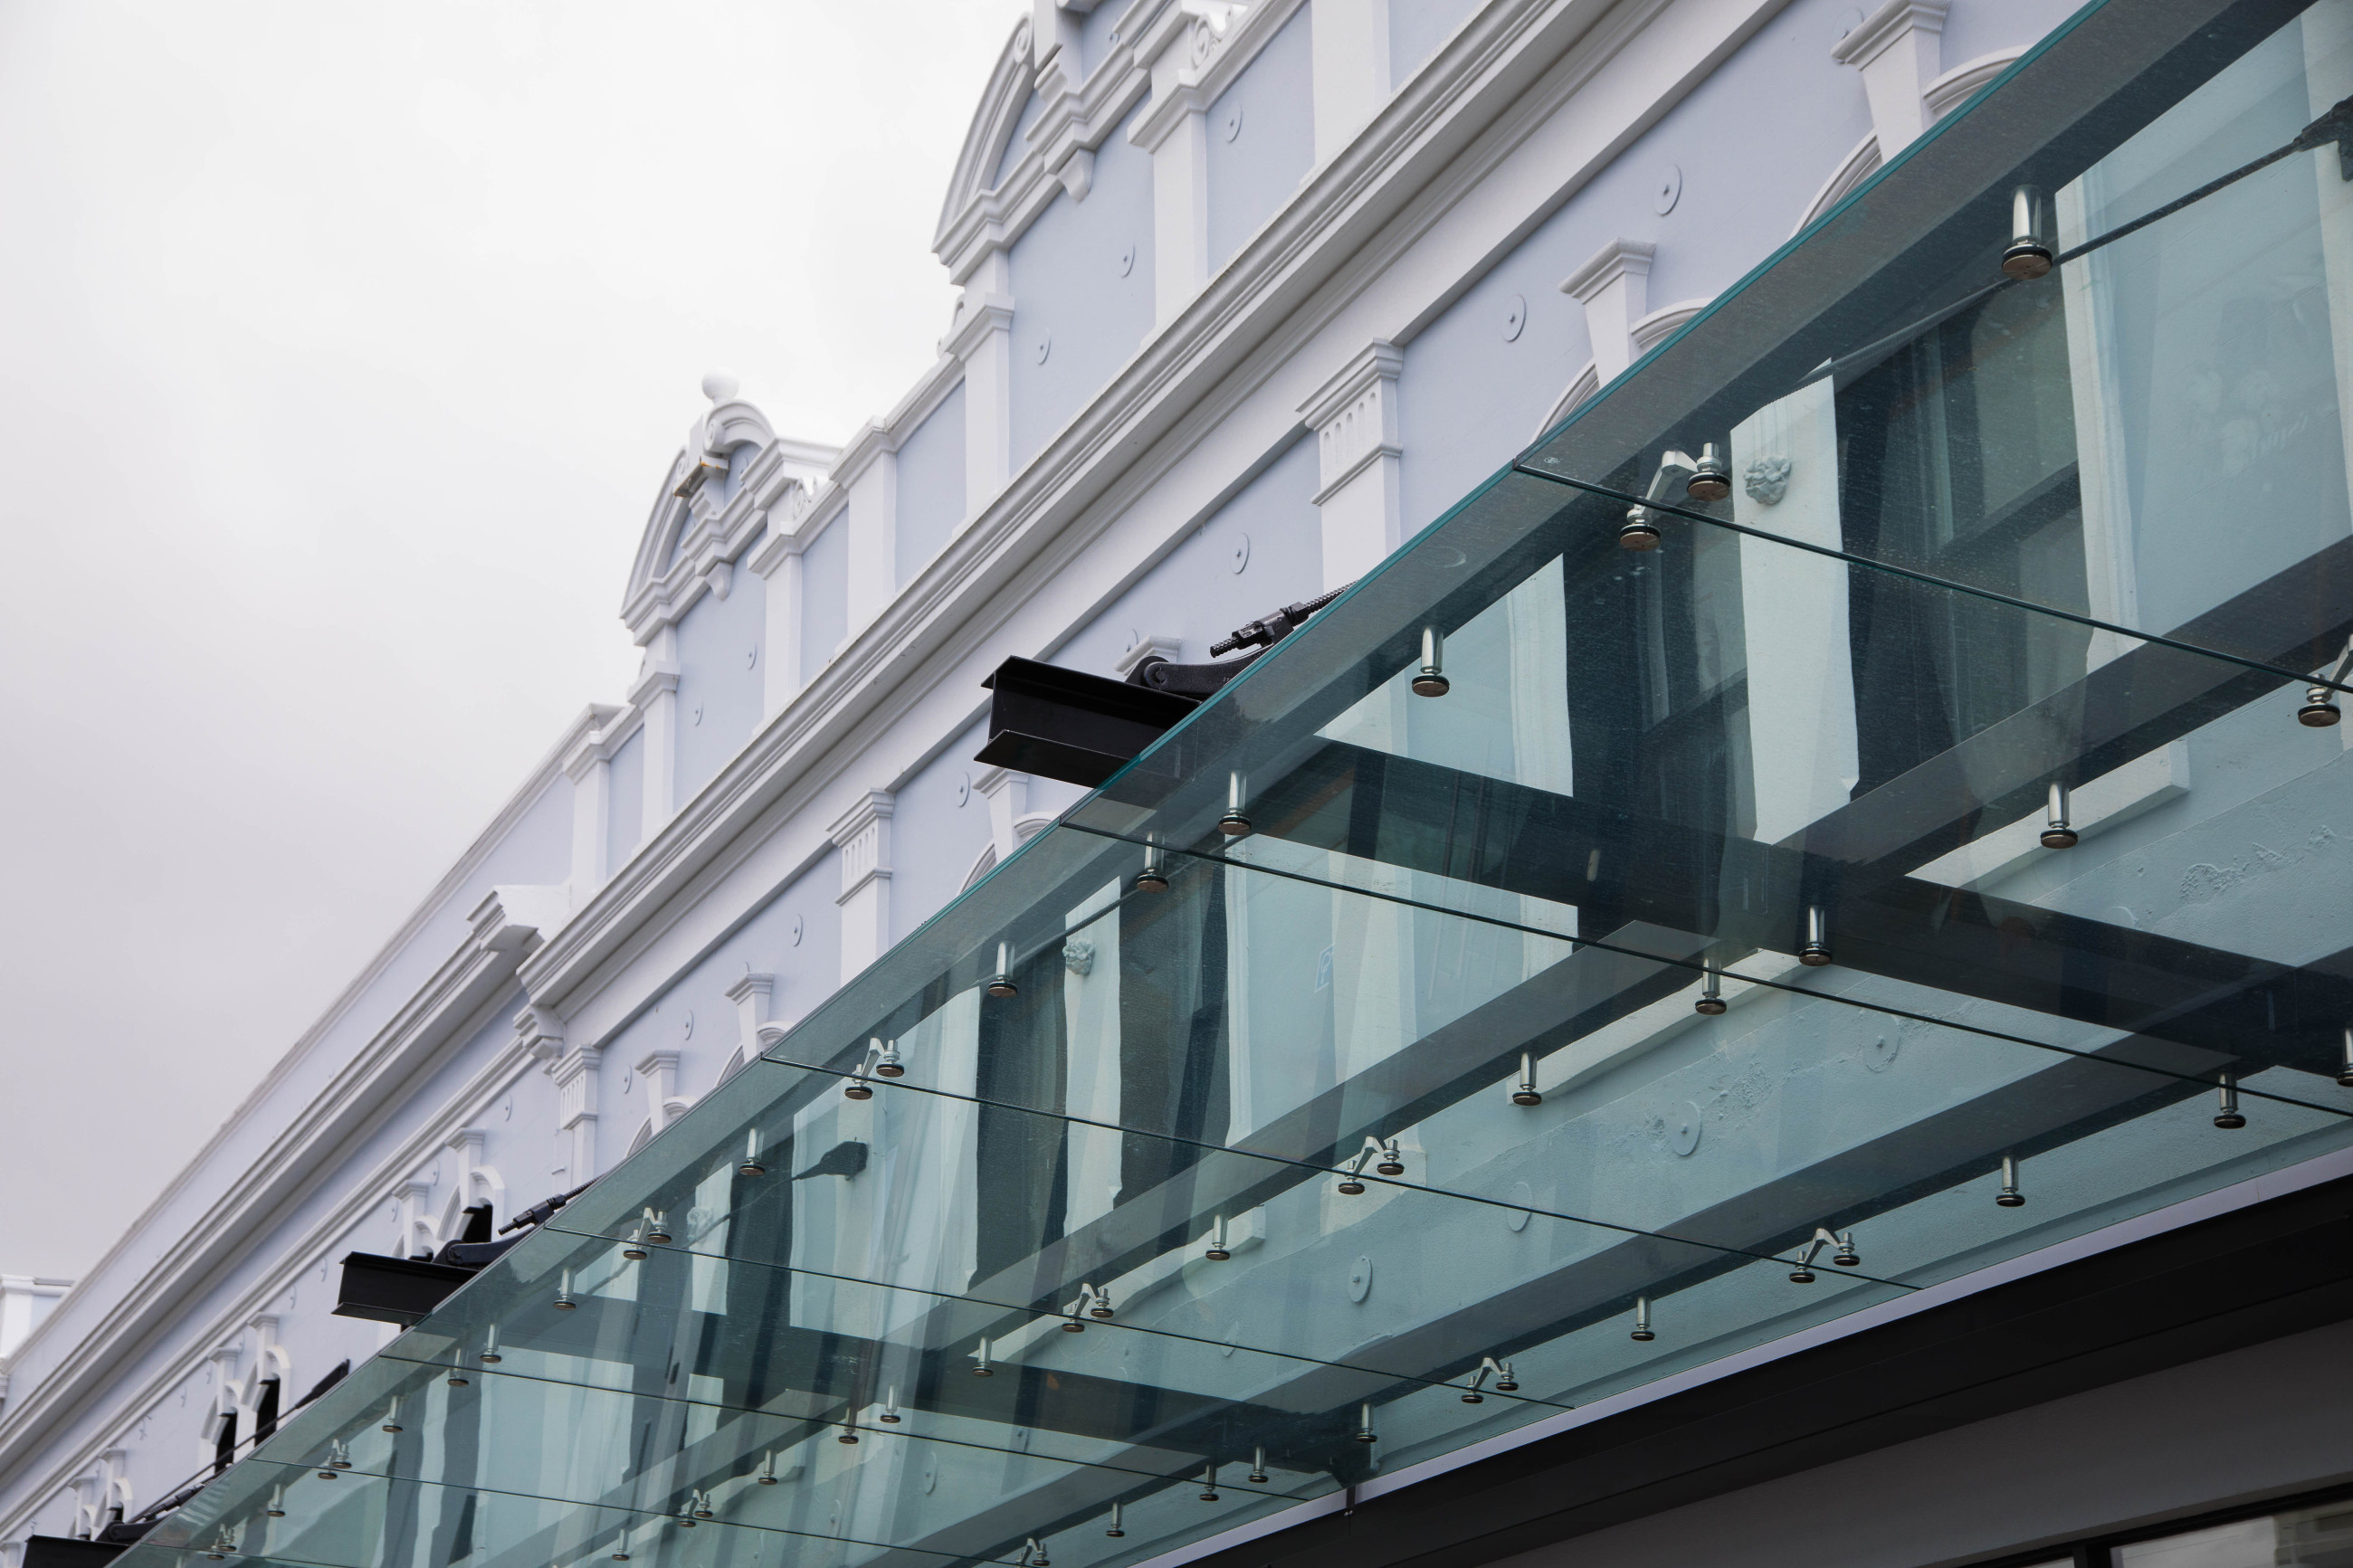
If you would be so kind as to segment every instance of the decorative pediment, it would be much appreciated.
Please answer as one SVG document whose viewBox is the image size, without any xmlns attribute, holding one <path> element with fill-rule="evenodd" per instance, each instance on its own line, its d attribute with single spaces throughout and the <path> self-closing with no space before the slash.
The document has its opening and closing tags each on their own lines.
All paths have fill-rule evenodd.
<svg viewBox="0 0 2353 1568">
<path fill-rule="evenodd" d="M 955 163 L 934 241 L 934 251 L 944 249 L 957 218 L 974 203 L 988 194 L 1008 143 L 1034 89 L 1030 22 L 1026 17 L 1015 26 L 992 71 Z"/>
<path fill-rule="evenodd" d="M 801 509 L 792 503 L 814 491 L 839 454 L 833 447 L 778 437 L 759 408 L 740 397 L 734 377 L 713 372 L 702 384 L 712 405 L 696 421 L 666 470 L 653 501 L 630 572 L 621 615 L 638 642 L 647 642 L 663 626 L 674 622 L 705 590 L 726 595 L 734 561 L 760 537 L 773 507 L 796 517 Z"/>
</svg>

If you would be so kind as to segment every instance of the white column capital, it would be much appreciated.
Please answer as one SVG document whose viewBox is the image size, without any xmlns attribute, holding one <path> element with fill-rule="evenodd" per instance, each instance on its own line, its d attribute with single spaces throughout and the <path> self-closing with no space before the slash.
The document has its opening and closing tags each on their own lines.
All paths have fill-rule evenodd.
<svg viewBox="0 0 2353 1568">
<path fill-rule="evenodd" d="M 1833 47 L 1831 58 L 1862 70 L 1882 162 L 1892 159 L 1931 124 L 1933 117 L 1926 102 L 1926 89 L 1941 74 L 1942 36 L 1949 0 L 1886 0 Z"/>
<path fill-rule="evenodd" d="M 1396 387 L 1403 367 L 1403 354 L 1393 342 L 1377 339 L 1330 378 L 1299 409 L 1305 423 L 1317 433 L 1319 458 L 1319 490 L 1314 500 L 1319 505 L 1369 465 L 1401 453 Z"/>
<path fill-rule="evenodd" d="M 1029 811 L 1029 775 L 1013 773 L 994 766 L 975 778 L 974 787 L 988 799 L 993 840 L 999 860 L 1010 856 L 1019 846 L 1017 825 Z"/>
<path fill-rule="evenodd" d="M 1621 237 L 1610 241 L 1561 283 L 1560 289 L 1583 304 L 1599 383 L 1605 384 L 1624 371 L 1636 356 L 1633 326 L 1647 314 L 1648 278 L 1657 250 L 1653 245 Z"/>
</svg>

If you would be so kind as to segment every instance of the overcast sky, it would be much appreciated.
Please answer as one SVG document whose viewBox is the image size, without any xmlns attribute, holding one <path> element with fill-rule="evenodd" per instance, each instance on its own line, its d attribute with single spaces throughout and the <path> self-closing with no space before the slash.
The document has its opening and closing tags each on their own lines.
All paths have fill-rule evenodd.
<svg viewBox="0 0 2353 1568">
<path fill-rule="evenodd" d="M 95 1261 L 387 937 L 586 701 L 619 701 L 638 659 L 616 613 L 637 535 L 711 368 L 731 369 L 782 432 L 835 443 L 893 403 L 934 355 L 953 295 L 928 247 L 960 138 L 1022 0 L 734 0 L 709 3 L 0 0 L 0 637 L 6 746 L 0 800 L 9 829 L 0 949 L 0 1272 L 76 1277 Z"/>
</svg>

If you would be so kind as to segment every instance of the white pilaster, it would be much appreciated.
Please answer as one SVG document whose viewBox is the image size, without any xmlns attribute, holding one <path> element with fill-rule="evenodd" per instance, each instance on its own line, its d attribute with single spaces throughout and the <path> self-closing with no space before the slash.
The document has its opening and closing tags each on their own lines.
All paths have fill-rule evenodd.
<svg viewBox="0 0 2353 1568">
<path fill-rule="evenodd" d="M 1599 384 L 1606 385 L 1631 363 L 1638 352 L 1633 334 L 1634 324 L 1647 314 L 1647 279 L 1655 254 L 1655 246 L 1620 237 L 1610 242 L 1559 285 L 1562 291 L 1577 299 L 1584 308 Z"/>
<path fill-rule="evenodd" d="M 686 1105 L 679 1091 L 680 1052 L 661 1048 L 646 1054 L 634 1067 L 638 1080 L 645 1089 L 653 1128 L 658 1132 L 666 1127 Z"/>
<path fill-rule="evenodd" d="M 748 568 L 762 578 L 765 584 L 763 639 L 760 649 L 764 721 L 781 711 L 801 688 L 800 632 L 803 614 L 801 539 L 779 524 L 772 513 L 771 531 L 747 560 Z"/>
<path fill-rule="evenodd" d="M 1131 141 L 1153 159 L 1155 323 L 1172 320 L 1197 295 L 1208 278 L 1207 77 L 1222 46 L 1226 28 L 1177 5 L 1164 6 L 1133 44 L 1134 57 L 1151 75 L 1152 98 L 1127 132 Z"/>
<path fill-rule="evenodd" d="M 1008 772 L 1001 768 L 991 768 L 976 778 L 974 785 L 988 801 L 993 842 L 1000 863 L 1019 847 L 1018 822 L 1029 814 L 1029 776 Z"/>
<path fill-rule="evenodd" d="M 1004 488 L 1011 473 L 1011 331 L 1014 311 L 1008 261 L 1001 250 L 986 258 L 967 283 L 950 333 L 943 347 L 964 364 L 966 517 L 977 515 Z"/>
<path fill-rule="evenodd" d="M 430 1252 L 438 1242 L 438 1226 L 431 1215 L 430 1196 L 434 1184 L 428 1177 L 417 1176 L 400 1183 L 395 1189 L 397 1237 L 393 1253 L 405 1258 L 421 1251 Z"/>
<path fill-rule="evenodd" d="M 572 787 L 572 825 L 569 886 L 571 904 L 577 909 L 601 887 L 610 869 L 607 867 L 607 821 L 610 805 L 610 764 L 598 744 L 597 734 L 586 735 L 563 763 Z"/>
<path fill-rule="evenodd" d="M 738 1038 L 743 1056 L 747 1061 L 764 1049 L 759 1038 L 759 1029 L 771 1019 L 776 977 L 770 973 L 747 973 L 729 986 L 725 994 L 737 1009 Z"/>
<path fill-rule="evenodd" d="M 895 594 L 895 556 L 897 494 L 897 454 L 881 426 L 869 426 L 874 449 L 849 480 L 849 489 L 847 584 L 849 632 L 855 634 L 879 615 Z"/>
<path fill-rule="evenodd" d="M 675 625 L 659 626 L 648 647 L 641 675 L 630 693 L 630 703 L 643 710 L 643 788 L 641 844 L 652 840 L 674 815 L 678 726 L 677 696 L 680 675 Z"/>
<path fill-rule="evenodd" d="M 1404 358 L 1393 343 L 1377 340 L 1322 386 L 1299 410 L 1317 437 L 1320 488 L 1314 499 L 1321 512 L 1324 588 L 1329 589 L 1355 580 L 1382 562 L 1401 542 L 1400 444 L 1396 390 Z"/>
<path fill-rule="evenodd" d="M 601 1061 L 601 1049 L 584 1046 L 557 1059 L 548 1069 L 557 1087 L 559 1127 L 568 1137 L 567 1185 L 577 1186 L 597 1175 L 595 1140 L 598 1111 L 598 1070 Z"/>
<path fill-rule="evenodd" d="M 1941 36 L 1949 0 L 1886 0 L 1832 48 L 1832 59 L 1862 69 L 1882 162 L 1891 160 L 1933 122 L 1924 97 L 1926 87 L 1941 73 Z"/>
<path fill-rule="evenodd" d="M 872 790 L 860 796 L 856 804 L 829 827 L 828 834 L 840 851 L 842 886 L 837 902 L 841 910 L 841 977 L 845 984 L 879 957 L 891 944 L 890 901 L 890 826 L 895 797 L 890 791 Z"/>
<path fill-rule="evenodd" d="M 1340 151 L 1379 110 L 1391 91 L 1390 0 L 1314 0 L 1312 25 L 1314 160 L 1320 165 Z"/>
</svg>

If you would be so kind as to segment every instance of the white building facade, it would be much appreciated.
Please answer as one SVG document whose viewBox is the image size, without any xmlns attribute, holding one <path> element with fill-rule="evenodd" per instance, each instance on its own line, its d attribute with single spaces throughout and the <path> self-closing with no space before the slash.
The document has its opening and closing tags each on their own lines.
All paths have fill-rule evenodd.
<svg viewBox="0 0 2353 1568">
<path fill-rule="evenodd" d="M 1116 677 L 1149 656 L 1204 662 L 1210 643 L 1257 615 L 1360 580 L 2069 20 L 2048 0 L 1035 0 L 987 83 L 943 209 L 935 250 L 963 292 L 924 376 L 839 450 L 786 437 L 715 374 L 649 516 L 621 605 L 645 660 L 630 690 L 583 711 L 434 892 L 97 1268 L 14 1339 L 0 1415 L 0 1548 L 91 1533 L 178 1494 L 395 1331 L 330 1314 L 345 1254 L 429 1255 L 486 1204 L 498 1220 L 610 1173 L 1085 795 L 1080 786 L 981 764 L 991 670 L 1013 655 Z M 1779 759 L 1731 763 L 1750 837 L 1778 843 L 1888 775 L 1847 663 L 1804 637 L 1748 639 L 1747 723 L 1813 728 Z M 2335 764 L 2344 731 L 2289 731 L 2257 740 L 2202 735 L 2153 750 L 2077 796 L 2084 856 L 2162 858 L 2154 838 Z M 1832 474 L 1851 458 L 1820 401 L 1794 393 L 1727 437 L 1744 520 L 1840 546 Z M 2263 875 L 2271 848 L 2214 849 L 2110 900 L 2142 925 L 2194 921 Z M 2095 498 L 2071 535 L 2090 621 L 2134 623 L 2168 584 L 2104 554 Z M 1925 1563 L 2105 1528 L 2173 1507 L 2133 1492 L 1915 1555 Z M 1931 879 L 1972 890 L 2038 878 L 2037 820 L 1953 847 Z M 1748 563 L 1727 589 L 1811 624 L 1850 623 L 1844 587 Z M 2225 1477 L 2183 1509 L 2322 1483 L 2353 1459 L 2340 1436 L 2295 1474 Z M 1619 1555 L 1713 1552 L 1736 1528 L 1687 1512 L 1658 1537 L 1611 1535 Z M 1866 1478 L 1786 1481 L 1757 1506 L 1804 1520 L 1849 1485 L 1886 1507 Z M 1579 763 L 1563 733 L 1556 756 L 1519 755 L 1518 783 L 1567 778 Z M 2070 410 L 2084 473 L 2095 463 L 2102 410 L 2082 394 Z M 1542 647 L 1574 638 L 1555 601 L 1520 609 Z M 1080 1190 L 1102 1171 L 1072 1174 L 1069 1225 L 1111 1205 Z M 2089 222 L 2078 190 L 2059 202 L 2061 239 Z M 2084 1430 L 2135 1427 L 2129 1397 Z M 2318 898 L 2276 919 L 2337 918 Z M 2303 855 L 2341 854 L 2306 823 Z M 2069 352 L 2104 352 L 2078 318 Z M 2305 439 L 2274 419 L 2253 442 Z M 2332 1340 L 2327 1378 L 2353 1364 Z"/>
</svg>

